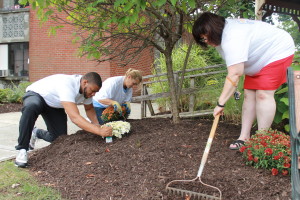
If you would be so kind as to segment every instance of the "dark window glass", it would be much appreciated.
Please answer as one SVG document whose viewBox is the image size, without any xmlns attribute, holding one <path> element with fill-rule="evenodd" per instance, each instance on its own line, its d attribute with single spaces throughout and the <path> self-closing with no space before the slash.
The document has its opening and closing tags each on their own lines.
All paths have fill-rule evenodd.
<svg viewBox="0 0 300 200">
<path fill-rule="evenodd" d="M 9 75 L 12 76 L 28 76 L 29 62 L 29 44 L 28 42 L 26 43 L 11 43 L 8 48 L 9 50 Z"/>
</svg>

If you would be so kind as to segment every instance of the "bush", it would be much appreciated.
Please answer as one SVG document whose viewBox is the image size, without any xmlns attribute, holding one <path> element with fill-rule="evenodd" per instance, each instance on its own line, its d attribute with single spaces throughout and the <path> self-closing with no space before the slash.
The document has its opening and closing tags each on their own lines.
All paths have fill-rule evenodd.
<svg viewBox="0 0 300 200">
<path fill-rule="evenodd" d="M 215 98 L 218 93 L 217 88 L 221 89 L 223 85 L 220 85 L 220 78 L 224 74 L 217 74 L 212 76 L 206 77 L 208 76 L 197 77 L 195 81 L 195 87 L 202 88 L 196 95 L 195 104 L 195 110 L 212 108 L 212 105 L 216 104 L 212 102 L 217 98 Z M 222 59 L 217 53 L 215 49 L 211 48 L 206 51 L 200 48 L 196 45 L 194 45 L 191 50 L 186 69 L 194 69 L 216 64 L 220 64 Z M 174 49 L 172 56 L 173 66 L 173 70 L 176 71 L 182 70 L 188 48 L 188 45 L 184 44 Z M 154 69 L 153 74 L 157 74 L 166 73 L 167 69 L 164 55 L 162 53 L 159 58 L 155 60 L 155 63 L 158 67 Z M 159 93 L 166 92 L 170 91 L 169 87 L 168 82 L 158 82 L 150 85 L 151 91 L 153 93 Z M 181 95 L 179 100 L 180 104 L 180 112 L 187 111 L 189 107 L 189 95 Z M 155 100 L 155 101 L 159 106 L 164 108 L 168 108 L 170 104 L 170 98 L 160 98 Z M 190 88 L 190 79 L 184 79 L 182 88 Z M 186 72 L 185 75 L 191 75 L 198 74 L 200 70 L 196 71 Z M 152 81 L 156 81 L 164 79 L 167 79 L 167 76 L 162 76 L 158 78 L 153 78 Z M 215 69 L 204 69 L 200 71 L 203 73 L 211 71 Z M 181 74 L 179 74 L 180 79 Z"/>
<path fill-rule="evenodd" d="M 32 83 L 28 82 L 21 82 L 17 87 L 14 83 L 12 86 L 12 90 L 11 88 L 0 89 L 0 103 L 20 103 L 22 102 L 22 98 L 24 95 L 26 88 Z"/>
<path fill-rule="evenodd" d="M 286 84 L 284 84 L 276 91 L 275 95 L 276 107 L 277 105 L 276 113 L 274 119 L 274 123 L 278 125 L 282 125 L 284 127 L 285 131 L 289 132 L 290 131 L 289 126 L 288 119 L 289 121 L 289 110 L 288 91 L 288 85 Z M 295 56 L 292 64 L 291 67 L 295 70 L 299 71 L 300 69 L 299 63 L 300 61 L 300 56 L 299 51 L 295 53 Z"/>
<path fill-rule="evenodd" d="M 242 152 L 247 164 L 255 167 L 256 168 L 263 168 L 271 170 L 273 176 L 279 173 L 286 175 L 290 174 L 291 170 L 291 157 L 290 140 L 290 136 L 282 132 L 275 130 L 269 130 L 257 131 L 257 133 L 250 138 L 245 144 L 244 146 L 240 148 L 240 152 Z"/>
</svg>

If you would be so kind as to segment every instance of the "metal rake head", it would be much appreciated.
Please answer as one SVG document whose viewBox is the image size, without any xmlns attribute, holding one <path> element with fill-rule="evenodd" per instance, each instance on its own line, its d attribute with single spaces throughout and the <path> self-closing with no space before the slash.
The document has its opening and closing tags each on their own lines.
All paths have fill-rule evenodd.
<svg viewBox="0 0 300 200">
<path fill-rule="evenodd" d="M 182 195 L 180 196 L 184 197 L 188 196 L 192 198 L 190 199 L 205 200 L 221 200 L 221 197 L 214 196 L 202 193 L 195 192 L 187 190 L 180 189 L 172 187 L 167 186 L 166 189 L 168 193 L 169 194 Z"/>
</svg>

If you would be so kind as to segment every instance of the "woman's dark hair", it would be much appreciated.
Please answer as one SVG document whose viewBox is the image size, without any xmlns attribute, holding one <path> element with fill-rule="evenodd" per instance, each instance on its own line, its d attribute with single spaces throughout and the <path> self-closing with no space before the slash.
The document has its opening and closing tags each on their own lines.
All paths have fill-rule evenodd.
<svg viewBox="0 0 300 200">
<path fill-rule="evenodd" d="M 206 35 L 209 42 L 215 45 L 220 45 L 221 43 L 223 30 L 225 25 L 225 18 L 209 12 L 205 12 L 194 22 L 192 33 L 195 40 L 199 45 L 206 48 L 207 44 L 202 40 L 201 35 Z"/>
</svg>

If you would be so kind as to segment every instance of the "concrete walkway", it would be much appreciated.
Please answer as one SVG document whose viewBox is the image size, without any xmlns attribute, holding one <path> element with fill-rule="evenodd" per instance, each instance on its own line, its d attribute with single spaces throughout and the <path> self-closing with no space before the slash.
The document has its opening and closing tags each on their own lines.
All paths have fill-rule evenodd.
<svg viewBox="0 0 300 200">
<path fill-rule="evenodd" d="M 19 120 L 22 112 L 14 112 L 8 113 L 0 114 L 0 162 L 3 161 L 15 158 L 17 154 L 17 150 L 15 150 L 15 145 L 17 145 L 17 141 L 19 133 L 18 128 L 19 130 Z M 139 103 L 132 103 L 131 106 L 132 111 L 129 119 L 141 119 L 141 107 Z M 74 124 L 68 118 L 68 134 L 72 134 L 76 132 L 81 129 Z M 36 127 L 46 129 L 46 126 L 41 116 L 40 116 L 36 122 Z M 36 149 L 44 147 L 51 143 L 42 140 L 38 140 L 36 144 Z M 78 107 L 82 116 L 86 117 L 83 105 Z M 148 112 L 148 116 L 150 115 Z M 154 108 L 155 110 L 155 105 Z"/>
</svg>

